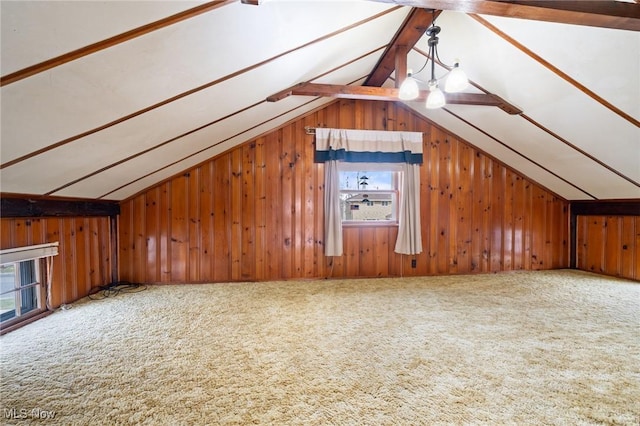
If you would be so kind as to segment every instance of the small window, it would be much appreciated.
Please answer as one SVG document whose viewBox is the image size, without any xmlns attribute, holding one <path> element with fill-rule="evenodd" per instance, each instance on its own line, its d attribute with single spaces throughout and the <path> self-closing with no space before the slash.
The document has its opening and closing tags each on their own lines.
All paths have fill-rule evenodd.
<svg viewBox="0 0 640 426">
<path fill-rule="evenodd" d="M 4 333 L 18 326 L 21 322 L 37 316 L 47 311 L 47 283 L 50 284 L 47 265 L 51 265 L 47 261 L 58 254 L 58 242 L 4 249 L 0 250 L 0 333 Z"/>
<path fill-rule="evenodd" d="M 41 312 L 45 310 L 44 297 L 44 289 L 41 283 L 40 275 L 41 265 L 39 260 L 27 260 L 13 263 L 4 264 L 0 266 L 0 323 L 4 326 L 13 324 L 27 317 Z"/>
<path fill-rule="evenodd" d="M 341 211 L 343 224 L 397 224 L 400 171 L 399 165 L 383 163 L 378 164 L 360 163 L 340 163 L 339 169 Z"/>
</svg>

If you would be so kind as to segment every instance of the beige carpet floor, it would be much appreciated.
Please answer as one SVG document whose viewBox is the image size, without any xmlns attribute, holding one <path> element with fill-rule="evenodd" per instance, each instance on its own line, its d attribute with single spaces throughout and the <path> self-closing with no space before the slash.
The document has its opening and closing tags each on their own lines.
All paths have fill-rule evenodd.
<svg viewBox="0 0 640 426">
<path fill-rule="evenodd" d="M 97 301 L 86 300 L 1 337 L 0 401 L 3 424 L 130 425 L 213 425 L 217 424 L 330 425 L 415 425 L 464 424 L 563 425 L 640 424 L 640 284 L 574 271 L 548 271 L 469 276 L 165 286 L 151 286 L 145 291 Z"/>
</svg>

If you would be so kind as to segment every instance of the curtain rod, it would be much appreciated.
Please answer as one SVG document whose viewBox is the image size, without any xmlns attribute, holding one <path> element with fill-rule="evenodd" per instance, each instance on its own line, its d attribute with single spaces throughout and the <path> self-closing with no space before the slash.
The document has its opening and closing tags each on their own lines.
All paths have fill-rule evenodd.
<svg viewBox="0 0 640 426">
<path fill-rule="evenodd" d="M 305 126 L 304 129 L 306 134 L 309 135 L 315 135 L 316 133 L 316 127 L 309 126 Z M 428 132 L 422 132 L 421 133 L 425 134 Z"/>
</svg>

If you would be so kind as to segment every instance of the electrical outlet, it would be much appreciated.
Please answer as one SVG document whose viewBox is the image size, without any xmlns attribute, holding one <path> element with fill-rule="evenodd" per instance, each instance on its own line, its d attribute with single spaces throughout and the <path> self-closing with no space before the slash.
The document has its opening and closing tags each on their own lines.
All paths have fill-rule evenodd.
<svg viewBox="0 0 640 426">
<path fill-rule="evenodd" d="M 415 258 L 411 260 L 411 266 L 412 268 L 416 268 L 417 266 L 417 261 Z"/>
</svg>

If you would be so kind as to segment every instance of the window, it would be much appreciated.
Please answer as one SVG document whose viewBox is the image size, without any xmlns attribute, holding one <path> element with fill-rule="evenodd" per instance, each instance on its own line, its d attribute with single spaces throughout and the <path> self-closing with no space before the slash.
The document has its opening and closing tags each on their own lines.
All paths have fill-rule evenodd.
<svg viewBox="0 0 640 426">
<path fill-rule="evenodd" d="M 400 168 L 397 164 L 381 163 L 340 163 L 339 170 L 341 215 L 343 224 L 397 224 L 400 172 Z"/>
<path fill-rule="evenodd" d="M 47 311 L 47 284 L 50 284 L 50 259 L 58 253 L 58 242 L 0 250 L 0 327 L 3 333 L 15 327 L 22 321 L 36 316 Z"/>
<path fill-rule="evenodd" d="M 3 326 L 17 322 L 21 319 L 32 314 L 38 313 L 44 310 L 43 289 L 40 278 L 41 262 L 36 260 L 26 260 L 26 261 L 4 264 L 0 266 L 0 321 Z"/>
</svg>

